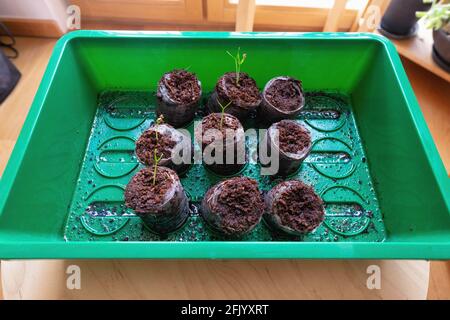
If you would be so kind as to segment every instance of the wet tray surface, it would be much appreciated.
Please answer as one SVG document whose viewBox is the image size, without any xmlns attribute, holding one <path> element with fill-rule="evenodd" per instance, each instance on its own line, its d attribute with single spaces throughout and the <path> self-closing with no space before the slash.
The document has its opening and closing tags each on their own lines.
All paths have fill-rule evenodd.
<svg viewBox="0 0 450 320">
<path fill-rule="evenodd" d="M 139 218 L 129 209 L 124 206 L 124 189 L 131 177 L 142 167 L 134 153 L 135 142 L 139 135 L 153 123 L 155 118 L 154 108 L 155 102 L 154 92 L 104 91 L 99 97 L 97 111 L 70 209 L 65 229 L 65 240 L 70 241 L 196 241 L 223 240 L 211 233 L 198 213 L 198 205 L 208 188 L 224 178 L 211 173 L 200 164 L 193 164 L 188 172 L 180 178 L 191 202 L 191 214 L 181 229 L 163 238 L 148 231 Z M 311 132 L 313 143 L 312 150 L 297 173 L 286 179 L 299 179 L 311 185 L 325 202 L 326 216 L 324 223 L 313 232 L 301 238 L 274 234 L 262 221 L 243 241 L 355 241 L 376 242 L 383 241 L 386 236 L 378 201 L 374 189 L 362 143 L 358 133 L 349 97 L 334 93 L 308 93 L 305 108 L 297 119 Z M 260 169 L 258 163 L 248 163 L 239 174 L 257 179 L 261 190 L 266 191 L 282 180 L 259 175 Z M 246 144 L 249 155 L 255 154 L 257 149 L 257 139 L 248 138 Z M 245 129 L 258 127 L 256 119 L 249 119 L 244 125 Z M 192 133 L 194 123 L 185 127 Z M 196 119 L 202 119 L 201 109 Z"/>
</svg>

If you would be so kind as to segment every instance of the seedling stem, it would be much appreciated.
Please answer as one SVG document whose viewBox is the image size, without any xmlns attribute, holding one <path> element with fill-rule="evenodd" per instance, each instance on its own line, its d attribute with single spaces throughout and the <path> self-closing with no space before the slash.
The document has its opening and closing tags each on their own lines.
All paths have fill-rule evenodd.
<svg viewBox="0 0 450 320">
<path fill-rule="evenodd" d="M 157 118 L 156 123 L 155 133 L 156 137 L 156 143 L 158 143 L 158 127 L 162 122 L 163 124 L 164 118 L 164 117 L 165 116 L 161 115 Z"/>
<path fill-rule="evenodd" d="M 241 66 L 244 62 L 246 58 L 246 53 L 243 53 L 241 58 L 240 53 L 240 48 L 239 46 L 236 55 L 237 56 L 233 56 L 229 51 L 226 51 L 227 54 L 232 57 L 235 63 L 236 77 L 236 86 L 239 87 L 240 75 Z"/>
<path fill-rule="evenodd" d="M 160 154 L 159 158 L 157 155 L 157 150 L 155 147 L 154 152 L 154 162 L 153 181 L 153 185 L 157 184 L 156 183 L 156 181 L 157 167 L 159 162 L 162 158 L 163 154 Z"/>
<path fill-rule="evenodd" d="M 230 102 L 232 101 L 228 102 L 224 107 L 221 103 L 217 98 L 217 103 L 218 103 L 221 109 L 221 117 L 220 126 L 220 130 L 222 130 L 224 118 L 225 109 L 232 103 Z"/>
</svg>

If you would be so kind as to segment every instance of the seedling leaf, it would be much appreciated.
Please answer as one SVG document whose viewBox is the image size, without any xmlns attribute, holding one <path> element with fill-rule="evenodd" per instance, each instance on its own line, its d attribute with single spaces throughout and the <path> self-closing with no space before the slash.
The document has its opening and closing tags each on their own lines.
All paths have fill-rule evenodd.
<svg viewBox="0 0 450 320">
<path fill-rule="evenodd" d="M 240 48 L 239 46 L 237 51 L 236 56 L 235 56 L 228 51 L 225 52 L 234 60 L 235 64 L 236 82 L 236 86 L 238 86 L 239 88 L 240 74 L 241 66 L 244 62 L 246 60 L 247 54 L 245 53 L 244 52 L 241 58 L 240 52 Z"/>
<path fill-rule="evenodd" d="M 221 117 L 220 126 L 220 130 L 222 130 L 224 118 L 225 109 L 231 104 L 231 100 L 230 102 L 228 102 L 224 107 L 221 103 L 217 98 L 216 100 L 219 105 L 221 109 Z"/>
</svg>

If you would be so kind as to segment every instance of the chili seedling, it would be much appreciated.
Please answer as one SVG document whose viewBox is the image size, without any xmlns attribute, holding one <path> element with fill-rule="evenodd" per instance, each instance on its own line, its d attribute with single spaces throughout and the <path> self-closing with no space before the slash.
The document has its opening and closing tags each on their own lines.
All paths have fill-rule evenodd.
<svg viewBox="0 0 450 320">
<path fill-rule="evenodd" d="M 154 165 L 153 178 L 153 185 L 157 184 L 156 183 L 156 181 L 157 167 L 159 162 L 162 158 L 163 156 L 162 152 L 158 158 L 157 154 L 157 150 L 155 147 L 154 152 L 154 159 L 153 167 Z"/>
<path fill-rule="evenodd" d="M 246 58 L 246 53 L 243 53 L 241 58 L 240 53 L 240 48 L 239 46 L 236 55 L 237 56 L 233 56 L 229 51 L 226 51 L 227 54 L 232 57 L 235 62 L 236 78 L 236 86 L 239 87 L 240 74 L 241 66 L 244 62 Z"/>
<path fill-rule="evenodd" d="M 158 127 L 162 122 L 163 124 L 164 118 L 164 117 L 165 116 L 161 115 L 157 118 L 156 123 L 155 133 L 156 141 L 157 145 L 158 143 L 158 130 L 157 132 Z"/>
<path fill-rule="evenodd" d="M 222 130 L 224 118 L 225 109 L 231 104 L 231 100 L 230 102 L 228 102 L 224 107 L 221 103 L 217 98 L 216 100 L 219 105 L 221 109 L 221 115 L 220 126 L 220 130 Z"/>
</svg>

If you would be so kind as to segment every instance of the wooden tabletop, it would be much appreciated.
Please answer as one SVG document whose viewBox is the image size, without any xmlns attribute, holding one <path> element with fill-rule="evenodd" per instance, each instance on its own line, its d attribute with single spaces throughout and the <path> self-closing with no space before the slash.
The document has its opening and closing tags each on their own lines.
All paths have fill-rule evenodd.
<svg viewBox="0 0 450 320">
<path fill-rule="evenodd" d="M 416 36 L 406 39 L 397 40 L 391 39 L 400 54 L 416 64 L 426 69 L 432 73 L 445 80 L 450 83 L 450 74 L 438 66 L 436 62 L 433 60 L 432 55 L 433 41 L 432 30 L 425 28 L 422 22 L 418 22 L 418 31 Z"/>
<path fill-rule="evenodd" d="M 93 260 L 26 260 L 22 261 L 1 261 L 1 273 L 0 294 L 9 299 L 32 298 L 59 298 L 76 299 L 80 298 L 137 299 L 189 298 L 194 299 L 321 299 L 331 298 L 342 299 L 424 299 L 428 296 L 432 298 L 450 298 L 450 268 L 447 262 L 431 262 L 424 261 L 404 260 L 254 260 Z M 14 62 L 23 74 L 19 84 L 12 94 L 0 107 L 0 174 L 4 169 L 34 96 L 54 45 L 55 39 L 18 38 L 17 45 L 21 55 Z M 405 60 L 404 63 L 431 132 L 448 171 L 450 171 L 450 90 L 448 82 Z M 66 285 L 67 276 L 66 271 L 69 265 L 78 265 L 81 271 L 81 290 L 69 290 Z M 368 277 L 367 268 L 373 264 L 381 268 L 381 290 L 367 288 Z"/>
</svg>

